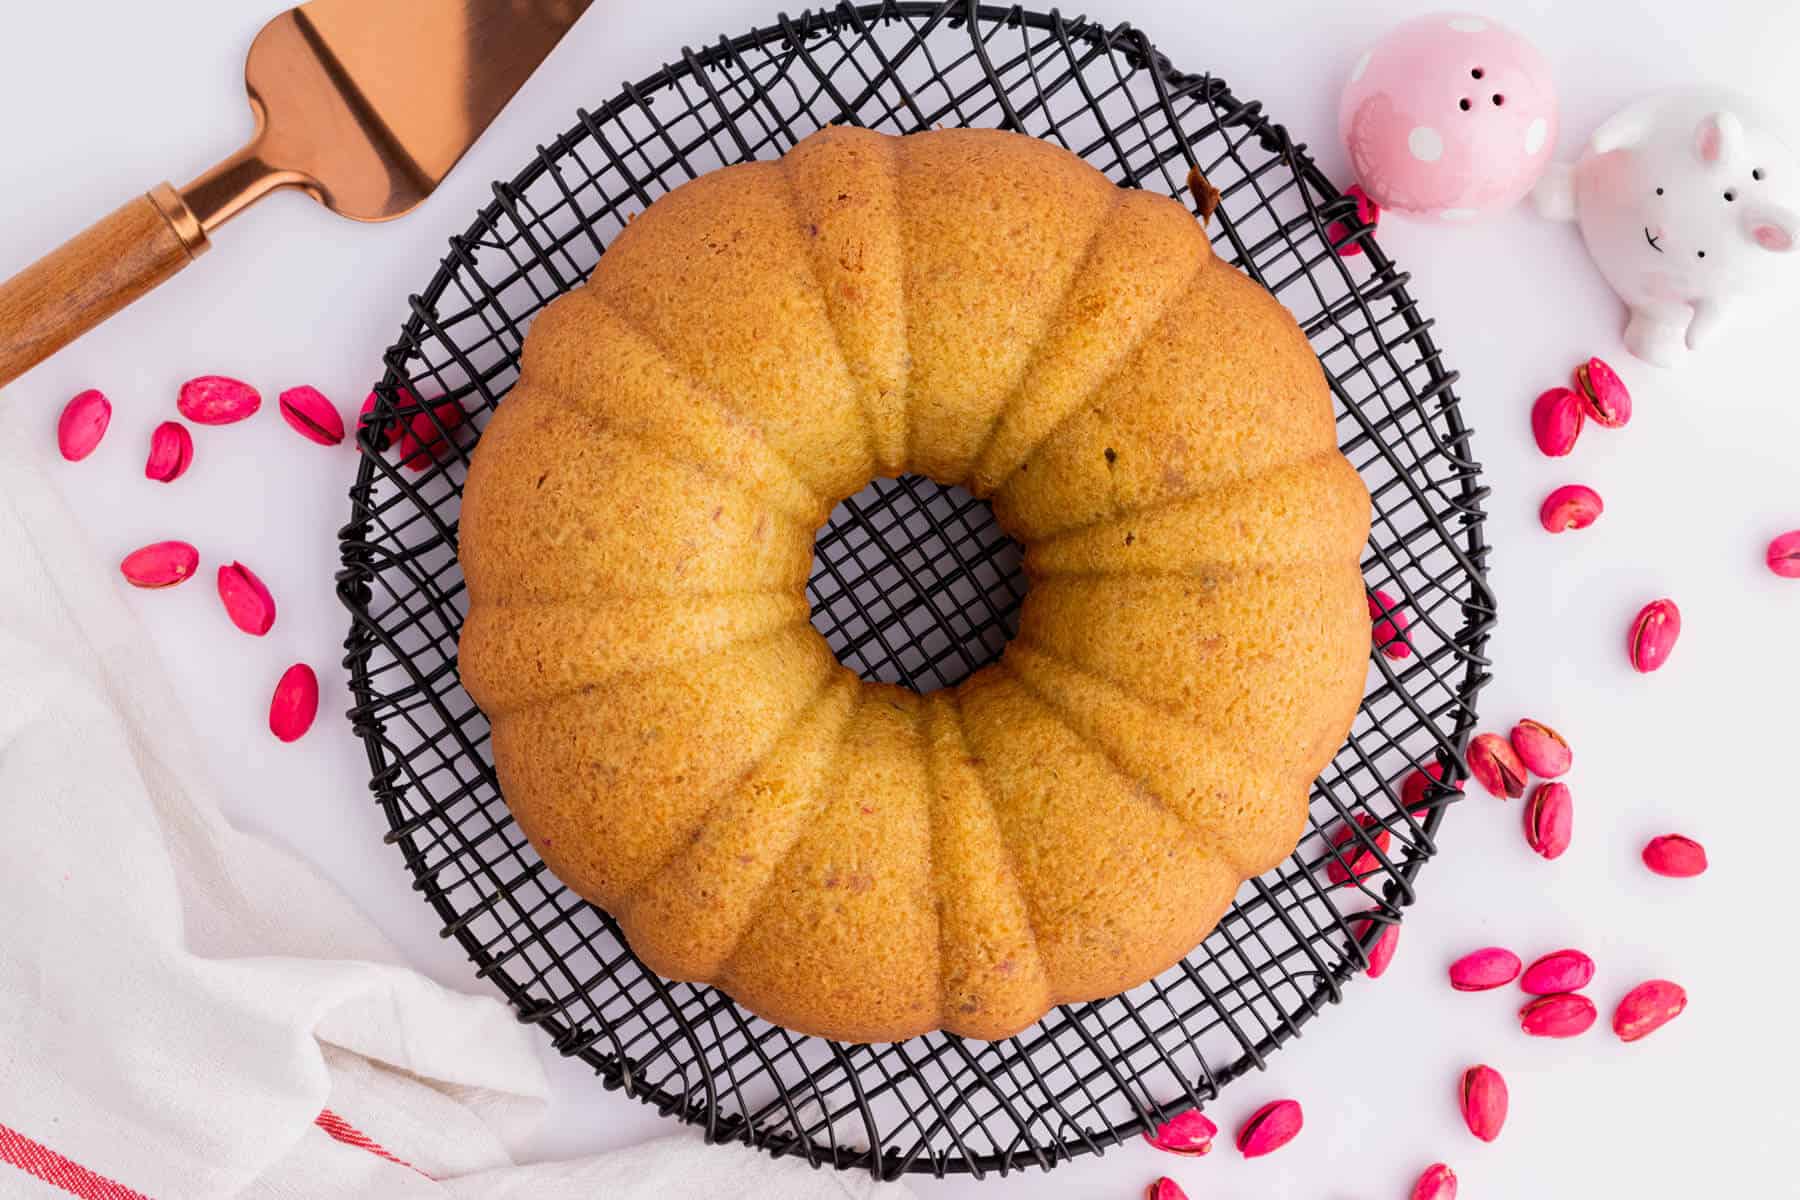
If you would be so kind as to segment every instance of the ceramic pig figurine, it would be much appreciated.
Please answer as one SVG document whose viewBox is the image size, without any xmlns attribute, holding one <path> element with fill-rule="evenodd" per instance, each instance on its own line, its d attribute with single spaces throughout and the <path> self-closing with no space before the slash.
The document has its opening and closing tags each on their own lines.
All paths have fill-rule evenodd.
<svg viewBox="0 0 1800 1200">
<path fill-rule="evenodd" d="M 1738 306 L 1749 303 L 1755 293 L 1800 282 L 1800 255 L 1795 255 L 1800 209 L 1800 160 L 1746 100 L 1721 91 L 1692 91 L 1657 95 L 1626 108 L 1598 127 L 1576 164 L 1552 167 L 1534 193 L 1535 206 L 1547 218 L 1577 221 L 1591 257 L 1630 310 L 1624 341 L 1633 355 L 1659 366 L 1676 366 L 1712 340 Z"/>
<path fill-rule="evenodd" d="M 1547 62 L 1530 42 L 1488 18 L 1470 13 L 1442 12 L 1416 18 L 1397 26 L 1354 62 L 1340 104 L 1340 128 L 1359 186 L 1378 207 L 1443 221 L 1469 221 L 1509 208 L 1529 192 L 1549 163 L 1557 140 L 1557 102 Z"/>
</svg>

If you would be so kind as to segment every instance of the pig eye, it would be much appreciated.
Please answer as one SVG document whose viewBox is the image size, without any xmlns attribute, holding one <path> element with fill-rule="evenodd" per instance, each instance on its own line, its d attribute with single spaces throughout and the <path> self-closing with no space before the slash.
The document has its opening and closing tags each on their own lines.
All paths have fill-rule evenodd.
<svg viewBox="0 0 1800 1200">
<path fill-rule="evenodd" d="M 1655 189 L 1655 193 L 1658 197 L 1664 195 L 1664 188 L 1659 186 Z"/>
<path fill-rule="evenodd" d="M 1470 99 L 1465 97 L 1459 101 L 1459 108 L 1465 112 L 1472 110 L 1472 103 Z"/>
<path fill-rule="evenodd" d="M 1752 172 L 1753 180 L 1760 182 L 1765 178 L 1765 174 L 1761 168 L 1755 168 Z"/>
<path fill-rule="evenodd" d="M 1504 95 L 1496 93 L 1492 97 L 1492 103 L 1496 106 L 1502 106 L 1505 101 Z"/>
<path fill-rule="evenodd" d="M 1479 80 L 1484 77 L 1485 73 L 1483 69 L 1479 67 L 1474 67 L 1470 73 L 1472 79 Z"/>
<path fill-rule="evenodd" d="M 1706 253 L 1703 249 L 1697 252 L 1697 257 L 1702 258 L 1702 259 L 1706 257 Z"/>
<path fill-rule="evenodd" d="M 1728 190 L 1723 193 L 1724 198 L 1727 202 L 1731 202 L 1735 201 L 1735 192 Z"/>
</svg>

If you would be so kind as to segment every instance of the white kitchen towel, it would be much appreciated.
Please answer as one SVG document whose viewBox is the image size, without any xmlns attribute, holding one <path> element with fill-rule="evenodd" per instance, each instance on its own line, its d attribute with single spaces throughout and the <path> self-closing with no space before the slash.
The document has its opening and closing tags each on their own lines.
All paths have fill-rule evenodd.
<svg viewBox="0 0 1800 1200">
<path fill-rule="evenodd" d="M 683 1135 L 583 1161 L 514 1166 L 518 1147 L 543 1112 L 547 1087 L 526 1030 L 496 998 L 451 992 L 406 967 L 395 950 L 332 886 L 279 847 L 235 829 L 221 816 L 178 701 L 119 593 L 123 581 L 96 557 L 33 460 L 49 426 L 0 402 L 0 950 L 0 1197 L 196 1200 L 240 1195 L 265 1200 L 336 1197 L 574 1200 L 790 1200 L 904 1197 L 901 1189 Z"/>
</svg>

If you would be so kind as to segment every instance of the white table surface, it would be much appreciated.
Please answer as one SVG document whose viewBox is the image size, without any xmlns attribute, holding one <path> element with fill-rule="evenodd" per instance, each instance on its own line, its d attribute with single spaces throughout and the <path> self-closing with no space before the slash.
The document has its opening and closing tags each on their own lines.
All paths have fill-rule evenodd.
<svg viewBox="0 0 1800 1200">
<path fill-rule="evenodd" d="M 1211 1109 L 1227 1130 L 1266 1098 L 1303 1100 L 1309 1127 L 1290 1149 L 1249 1164 L 1228 1150 L 1194 1163 L 1133 1145 L 1041 1175 L 915 1185 L 923 1196 L 1129 1197 L 1166 1171 L 1196 1196 L 1400 1197 L 1425 1163 L 1452 1161 L 1470 1198 L 1797 1194 L 1800 1184 L 1774 1164 L 1800 1137 L 1793 877 L 1800 666 L 1800 584 L 1774 579 L 1759 561 L 1769 536 L 1800 525 L 1800 400 L 1791 370 L 1792 309 L 1676 375 L 1632 363 L 1619 344 L 1620 313 L 1568 230 L 1518 213 L 1479 228 L 1429 228 L 1392 219 L 1383 229 L 1454 368 L 1489 484 L 1493 583 L 1502 604 L 1483 709 L 1492 728 L 1534 714 L 1565 730 L 1576 747 L 1577 840 L 1559 863 L 1537 861 L 1521 843 L 1518 807 L 1478 797 L 1453 813 L 1390 974 L 1362 987 Z M 232 225 L 195 269 L 9 389 L 9 402 L 40 412 L 46 442 L 65 398 L 98 385 L 117 405 L 111 436 L 90 461 L 55 474 L 104 557 L 171 535 L 253 564 L 281 600 L 277 631 L 255 644 L 229 631 L 208 586 L 131 595 L 209 749 L 236 819 L 291 846 L 345 888 L 420 968 L 447 984 L 474 989 L 472 969 L 414 893 L 368 792 L 365 756 L 339 715 L 348 701 L 338 657 L 346 623 L 331 590 L 354 455 L 306 446 L 271 415 L 233 431 L 203 431 L 193 473 L 171 489 L 141 479 L 143 446 L 185 377 L 218 371 L 275 391 L 308 381 L 352 411 L 452 232 L 581 104 L 594 104 L 688 45 L 765 22 L 770 0 L 599 1 L 431 202 L 401 223 L 370 228 L 338 220 L 299 196 L 277 197 Z M 265 7 L 236 0 L 79 4 L 0 0 L 0 159 L 6 182 L 0 277 L 85 223 L 158 180 L 191 178 L 248 133 L 239 66 Z M 1565 155 L 1614 107 L 1654 86 L 1708 80 L 1735 84 L 1778 109 L 1800 114 L 1800 7 L 1782 0 L 1490 3 L 1549 55 L 1563 99 Z M 1337 87 L 1365 41 L 1428 4 L 1095 0 L 1089 10 L 1142 25 L 1178 65 L 1215 70 L 1289 126 L 1339 179 L 1345 162 L 1334 136 Z M 1572 943 L 1602 963 L 1594 992 L 1604 1011 L 1638 979 L 1667 974 L 1690 988 L 1689 1013 L 1646 1043 L 1625 1047 L 1602 1029 L 1570 1044 L 1526 1040 L 1512 1022 L 1518 994 L 1454 995 L 1442 971 L 1459 952 L 1495 941 L 1529 955 Z M 1590 431 L 1571 460 L 1540 458 L 1527 431 L 1530 399 L 1594 352 L 1622 367 L 1638 403 L 1627 431 Z M 557 1098 L 534 1152 L 552 1157 L 623 1144 L 668 1129 L 653 1113 L 545 1050 Z M 328 712 L 303 744 L 280 747 L 263 727 L 269 686 L 289 660 L 305 658 L 321 669 Z M 1656 677 L 1634 677 L 1623 661 L 1624 627 L 1640 602 L 1666 593 L 1680 600 L 1687 628 L 1671 664 Z M 1453 1088 L 1461 1068 L 1483 1060 L 1506 1072 L 1514 1113 L 1498 1144 L 1479 1145 L 1460 1128 Z M 1597 486 L 1609 508 L 1594 530 L 1552 539 L 1535 524 L 1541 495 L 1571 479 Z M 1714 870 L 1696 882 L 1656 880 L 1636 860 L 1645 838 L 1674 829 L 1705 840 Z"/>
</svg>

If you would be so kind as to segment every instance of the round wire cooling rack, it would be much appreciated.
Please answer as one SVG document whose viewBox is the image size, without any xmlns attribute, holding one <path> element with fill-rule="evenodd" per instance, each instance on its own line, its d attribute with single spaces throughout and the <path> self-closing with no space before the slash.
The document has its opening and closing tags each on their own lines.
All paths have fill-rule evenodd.
<svg viewBox="0 0 1800 1200">
<path fill-rule="evenodd" d="M 1399 272 L 1339 193 L 1281 128 L 1215 77 L 1179 72 L 1134 28 L 957 0 L 834 7 L 692 51 L 589 113 L 537 154 L 457 238 L 388 353 L 341 539 L 354 725 L 370 756 L 373 790 L 419 893 L 516 1012 L 616 1088 L 721 1138 L 877 1175 L 1003 1171 L 1101 1150 L 1220 1093 L 1337 1000 L 1382 932 L 1399 921 L 1462 771 L 1460 753 L 1473 726 L 1494 602 L 1485 580 L 1482 487 L 1447 371 Z M 1308 835 L 1285 866 L 1245 886 L 1215 932 L 1182 964 L 1119 998 L 1058 1009 L 1018 1036 L 990 1044 L 937 1034 L 889 1045 L 844 1045 L 796 1034 L 751 1016 L 714 989 L 660 979 L 635 960 L 611 919 L 564 888 L 534 854 L 499 796 L 485 721 L 457 680 L 456 645 L 465 605 L 455 543 L 462 482 L 480 426 L 514 383 L 525 330 L 536 310 L 584 279 L 625 221 L 675 185 L 725 163 L 775 156 L 828 122 L 904 132 L 944 125 L 998 125 L 1064 144 L 1119 182 L 1192 201 L 1187 180 L 1196 167 L 1219 193 L 1215 248 L 1285 301 L 1311 339 L 1333 387 L 1341 445 L 1371 489 L 1375 521 L 1363 570 L 1370 590 L 1391 596 L 1408 623 L 1400 640 L 1373 652 L 1366 694 L 1349 739 L 1313 789 Z M 952 684 L 1001 653 L 1024 593 L 1017 550 L 979 500 L 917 476 L 878 481 L 837 508 L 818 540 L 809 592 L 816 623 L 844 662 L 864 676 L 928 689 Z M 1427 767 L 1448 780 L 1407 791 L 1403 781 Z"/>
</svg>

